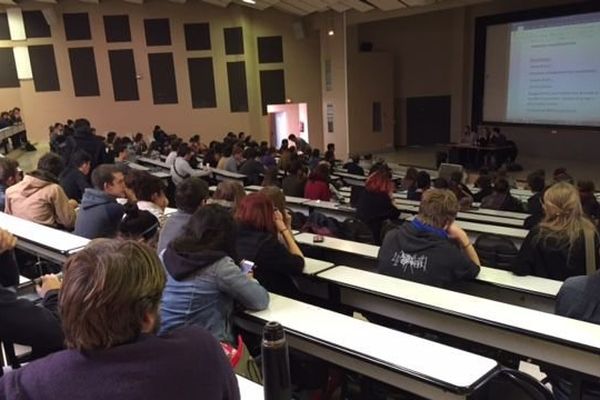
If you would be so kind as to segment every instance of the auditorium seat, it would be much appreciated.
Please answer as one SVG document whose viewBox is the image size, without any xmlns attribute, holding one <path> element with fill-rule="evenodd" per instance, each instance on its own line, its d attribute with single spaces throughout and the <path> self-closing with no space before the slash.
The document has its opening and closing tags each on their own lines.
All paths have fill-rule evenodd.
<svg viewBox="0 0 600 400">
<path fill-rule="evenodd" d="M 479 255 L 482 265 L 494 268 L 510 271 L 511 264 L 518 254 L 518 250 L 514 242 L 507 238 L 491 234 L 481 234 L 476 240 L 474 245 L 478 255 Z"/>
</svg>

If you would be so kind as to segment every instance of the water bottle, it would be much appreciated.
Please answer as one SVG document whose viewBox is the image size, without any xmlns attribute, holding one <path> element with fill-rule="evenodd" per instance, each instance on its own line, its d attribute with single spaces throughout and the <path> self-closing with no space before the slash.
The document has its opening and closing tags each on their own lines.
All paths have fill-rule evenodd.
<svg viewBox="0 0 600 400">
<path fill-rule="evenodd" d="M 261 349 L 262 357 L 262 370 L 265 400 L 291 400 L 291 384 L 288 347 L 283 328 L 278 322 L 268 322 L 263 329 L 263 337 Z"/>
</svg>

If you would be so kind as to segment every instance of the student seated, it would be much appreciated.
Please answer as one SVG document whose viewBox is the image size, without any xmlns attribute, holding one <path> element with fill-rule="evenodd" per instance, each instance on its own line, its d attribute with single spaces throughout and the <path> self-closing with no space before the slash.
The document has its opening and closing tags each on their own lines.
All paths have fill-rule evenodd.
<svg viewBox="0 0 600 400">
<path fill-rule="evenodd" d="M 473 202 L 473 194 L 469 189 L 463 182 L 464 177 L 462 171 L 457 171 L 452 173 L 448 182 L 450 190 L 454 193 L 457 198 L 459 202 L 459 209 L 461 211 L 470 209 Z"/>
<path fill-rule="evenodd" d="M 359 164 L 360 160 L 360 156 L 357 154 L 352 154 L 350 157 L 350 161 L 345 164 L 344 164 L 343 168 L 350 174 L 364 176 L 364 170 Z"/>
<path fill-rule="evenodd" d="M 409 168 L 408 168 L 404 177 L 402 180 L 402 183 L 401 190 L 406 191 L 415 191 L 416 189 L 416 183 L 418 172 L 416 168 L 412 167 L 411 167 Z"/>
<path fill-rule="evenodd" d="M 484 198 L 481 203 L 481 208 L 493 209 L 495 210 L 519 212 L 523 212 L 523 206 L 521 201 L 511 195 L 508 181 L 502 177 L 496 180 L 494 187 L 494 192 L 490 195 Z"/>
<path fill-rule="evenodd" d="M 159 323 L 159 305 L 165 282 L 165 273 L 160 261 L 153 250 L 137 242 L 101 239 L 94 242 L 68 260 L 64 268 L 64 280 L 59 299 L 59 308 L 68 349 L 51 355 L 8 374 L 0 379 L 0 398 L 41 400 L 82 399 L 100 398 L 140 400 L 145 399 L 196 399 L 201 392 L 203 399 L 239 399 L 239 392 L 233 371 L 219 344 L 205 331 L 198 327 L 183 327 L 161 337 L 155 336 Z"/>
<path fill-rule="evenodd" d="M 304 191 L 304 198 L 312 200 L 330 201 L 332 196 L 329 186 L 329 164 L 325 162 L 320 162 L 317 166 L 310 174 L 306 183 Z"/>
<path fill-rule="evenodd" d="M 493 193 L 492 177 L 486 174 L 479 176 L 475 182 L 474 186 L 480 190 L 477 193 L 473 194 L 473 201 L 480 204 L 482 200 Z"/>
<path fill-rule="evenodd" d="M 62 227 L 66 229 L 71 229 L 75 226 L 76 214 L 75 209 L 78 205 L 75 200 L 69 200 L 59 183 L 58 177 L 64 169 L 64 165 L 60 157 L 53 153 L 47 153 L 38 160 L 37 169 L 24 177 L 22 181 L 8 188 L 6 192 L 5 212 L 9 214 L 41 224 L 54 227 Z"/>
<path fill-rule="evenodd" d="M 240 147 L 237 146 L 233 147 L 226 147 L 224 151 L 223 157 L 218 161 L 217 169 L 220 169 L 236 173 L 238 172 L 238 166 L 242 160 L 243 156 L 243 151 Z"/>
<path fill-rule="evenodd" d="M 178 156 L 178 150 L 181 144 L 182 144 L 182 140 L 178 138 L 175 138 L 171 143 L 171 149 L 167 156 L 165 160 L 165 164 L 170 168 L 172 167 L 175 161 L 175 160 Z"/>
<path fill-rule="evenodd" d="M 75 227 L 74 234 L 90 239 L 101 238 L 109 238 L 114 237 L 117 233 L 119 225 L 124 213 L 124 209 L 122 205 L 117 202 L 117 198 L 122 198 L 126 196 L 124 178 L 123 172 L 116 166 L 111 164 L 102 164 L 95 169 L 92 173 L 92 180 L 93 188 L 86 189 L 83 195 L 81 206 Z"/>
<path fill-rule="evenodd" d="M 262 175 L 264 175 L 266 171 L 264 166 L 258 159 L 259 154 L 257 153 L 256 149 L 250 147 L 244 150 L 244 155 L 245 161 L 241 165 L 239 169 L 239 173 L 247 176 L 248 182 L 252 185 L 259 185 L 262 180 Z"/>
<path fill-rule="evenodd" d="M 0 160 L 0 211 L 4 212 L 5 206 L 6 189 L 20 181 L 19 165 L 17 161 L 10 159 L 6 157 L 1 157 Z"/>
<path fill-rule="evenodd" d="M 114 159 L 113 163 L 126 175 L 131 169 L 128 165 L 129 156 L 129 152 L 127 146 L 124 141 L 119 140 L 118 139 L 114 145 L 114 149 L 113 151 L 114 155 Z"/>
<path fill-rule="evenodd" d="M 576 276 L 567 279 L 561 287 L 556 299 L 555 314 L 596 324 L 600 324 L 600 271 L 598 271 L 589 276 Z M 572 398 L 572 387 L 573 383 L 570 376 L 561 371 L 549 368 L 544 371 L 548 374 L 552 387 L 554 396 L 558 400 L 568 400 Z M 600 398 L 600 383 L 582 382 L 582 399 L 596 399 Z M 596 262 L 598 262 L 598 256 L 596 252 Z"/>
<path fill-rule="evenodd" d="M 210 175 L 210 171 L 202 169 L 193 169 L 190 162 L 195 155 L 196 154 L 190 150 L 188 143 L 181 143 L 177 151 L 177 156 L 171 168 L 171 177 L 174 184 L 178 185 L 186 179 L 193 176 L 200 177 Z"/>
<path fill-rule="evenodd" d="M 428 190 L 431 186 L 431 179 L 429 174 L 425 171 L 419 171 L 416 178 L 416 189 L 407 191 L 407 200 L 420 201 L 424 192 Z"/>
<path fill-rule="evenodd" d="M 268 196 L 263 193 L 252 193 L 244 198 L 237 207 L 235 214 L 235 219 L 238 225 L 237 245 L 236 249 L 239 257 L 256 263 L 254 276 L 267 290 L 289 296 L 297 294 L 297 290 L 290 276 L 302 274 L 304 267 L 304 257 L 294 238 L 289 226 L 291 219 L 274 207 Z M 283 242 L 279 241 L 280 236 Z"/>
<path fill-rule="evenodd" d="M 262 310 L 268 308 L 269 298 L 268 292 L 249 274 L 243 272 L 237 264 L 235 224 L 231 215 L 227 210 L 217 205 L 207 205 L 197 210 L 186 226 L 182 235 L 170 243 L 162 255 L 162 259 L 168 275 L 161 305 L 161 333 L 169 332 L 181 326 L 196 325 L 202 326 L 220 341 L 235 343 L 235 339 L 231 320 L 235 302 L 251 310 Z"/>
<path fill-rule="evenodd" d="M 60 287 L 60 281 L 54 275 L 46 275 L 42 277 L 42 284 L 37 290 L 42 299 L 41 307 L 26 299 L 18 298 L 17 294 L 8 288 L 19 285 L 19 272 L 13 252 L 17 240 L 7 231 L 0 229 L 0 341 L 28 346 L 32 348 L 31 357 L 35 359 L 62 349 L 64 338 L 58 314 L 58 291 Z M 4 398 L 1 391 L 0 389 L 0 398 Z"/>
<path fill-rule="evenodd" d="M 282 183 L 282 187 L 284 195 L 288 196 L 299 197 L 304 197 L 304 193 L 306 182 L 306 172 L 305 168 L 303 164 L 300 160 L 296 160 L 296 161 L 292 163 L 289 170 L 289 174 L 283 179 Z"/>
<path fill-rule="evenodd" d="M 137 202 L 137 207 L 143 211 L 149 211 L 159 220 L 161 228 L 166 223 L 167 217 L 164 212 L 169 203 L 165 193 L 165 187 L 161 179 L 152 175 L 145 171 L 140 171 L 135 175 L 133 189 Z"/>
<path fill-rule="evenodd" d="M 142 211 L 134 204 L 125 204 L 125 212 L 120 224 L 117 236 L 120 239 L 136 241 L 147 245 L 152 248 L 156 248 L 160 226 L 158 219 L 154 215 L 147 211 Z"/>
<path fill-rule="evenodd" d="M 81 202 L 84 191 L 88 188 L 92 187 L 89 182 L 88 177 L 91 170 L 91 158 L 84 150 L 78 150 L 71 156 L 71 166 L 60 175 L 60 184 L 68 198 Z"/>
<path fill-rule="evenodd" d="M 86 119 L 81 118 L 76 120 L 74 124 L 74 134 L 69 139 L 72 143 L 73 149 L 77 149 L 82 150 L 89 154 L 91 158 L 91 168 L 94 169 L 99 165 L 110 161 L 106 150 L 106 146 L 102 139 L 94 134 L 89 121 Z"/>
<path fill-rule="evenodd" d="M 527 201 L 527 212 L 532 215 L 525 220 L 524 227 L 527 229 L 531 229 L 539 223 L 544 218 L 544 213 L 542 205 L 543 201 L 543 196 L 545 188 L 545 179 L 543 174 L 536 173 L 534 174 L 530 174 L 527 179 L 528 185 L 533 194 Z"/>
<path fill-rule="evenodd" d="M 391 169 L 385 168 L 377 171 L 368 177 L 366 182 L 365 189 L 361 194 L 356 209 L 356 216 L 369 227 L 376 242 L 381 244 L 381 231 L 382 225 L 385 220 L 396 220 L 400 215 L 400 210 L 393 204 L 393 194 L 395 190 L 395 185 L 392 179 Z"/>
<path fill-rule="evenodd" d="M 585 257 L 585 233 L 593 235 L 595 246 L 594 254 L 598 254 L 599 246 L 598 236 L 594 224 L 584 215 L 577 189 L 569 183 L 560 182 L 547 189 L 543 197 L 544 217 L 540 223 L 529 232 L 522 244 L 517 257 L 514 261 L 512 267 L 513 272 L 518 275 L 533 275 L 551 279 L 563 281 L 569 277 L 586 274 Z"/>
<path fill-rule="evenodd" d="M 194 177 L 190 177 L 177 186 L 175 193 L 175 198 L 177 206 L 177 212 L 171 214 L 160 231 L 157 251 L 159 255 L 164 251 L 169 243 L 181 235 L 185 226 L 189 221 L 194 213 L 205 204 L 209 196 L 209 191 L 208 184 L 200 178 Z"/>
<path fill-rule="evenodd" d="M 247 195 L 242 185 L 238 181 L 228 180 L 219 183 L 216 190 L 211 199 L 208 200 L 207 203 L 212 204 L 217 204 L 232 211 L 236 208 L 237 204 Z"/>
<path fill-rule="evenodd" d="M 398 229 L 391 231 L 386 235 L 378 255 L 378 273 L 439 287 L 451 287 L 454 282 L 472 279 L 477 276 L 480 270 L 480 262 L 477 254 L 466 233 L 454 222 L 458 209 L 458 202 L 455 195 L 451 191 L 442 189 L 430 189 L 423 194 L 418 215 L 412 222 L 401 225 Z"/>
<path fill-rule="evenodd" d="M 577 186 L 578 188 L 582 206 L 585 215 L 589 218 L 597 225 L 600 220 L 600 204 L 597 200 L 595 196 L 595 184 L 591 181 L 579 181 Z"/>
</svg>

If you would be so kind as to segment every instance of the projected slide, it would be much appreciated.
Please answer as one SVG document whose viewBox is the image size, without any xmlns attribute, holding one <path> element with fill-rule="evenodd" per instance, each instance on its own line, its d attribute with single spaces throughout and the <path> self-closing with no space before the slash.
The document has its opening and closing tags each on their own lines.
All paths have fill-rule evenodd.
<svg viewBox="0 0 600 400">
<path fill-rule="evenodd" d="M 547 124 L 584 125 L 600 126 L 600 13 L 589 14 L 525 22 L 511 24 L 506 120 L 512 122 Z"/>
</svg>

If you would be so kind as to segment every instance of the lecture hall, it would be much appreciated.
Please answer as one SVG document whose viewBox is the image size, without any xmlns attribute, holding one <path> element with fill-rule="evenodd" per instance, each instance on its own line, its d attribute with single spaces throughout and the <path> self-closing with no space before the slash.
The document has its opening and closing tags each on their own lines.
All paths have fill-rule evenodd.
<svg viewBox="0 0 600 400">
<path fill-rule="evenodd" d="M 583 0 L 0 0 L 0 400 L 460 400 L 600 400 L 600 1 Z"/>
</svg>

